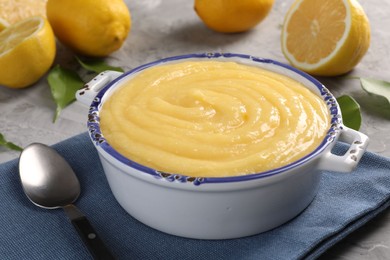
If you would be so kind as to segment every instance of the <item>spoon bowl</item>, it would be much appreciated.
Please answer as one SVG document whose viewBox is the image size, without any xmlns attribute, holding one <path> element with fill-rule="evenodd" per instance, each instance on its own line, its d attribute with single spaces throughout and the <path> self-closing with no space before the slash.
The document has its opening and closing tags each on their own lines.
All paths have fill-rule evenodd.
<svg viewBox="0 0 390 260">
<path fill-rule="evenodd" d="M 21 155 L 19 164 L 20 176 L 24 191 L 32 203 L 43 208 L 52 209 L 62 207 L 75 202 L 80 194 L 80 184 L 74 172 L 68 163 L 53 149 L 45 145 L 37 143 L 34 143 L 25 148 Z"/>
<path fill-rule="evenodd" d="M 19 173 L 24 192 L 30 201 L 37 206 L 47 209 L 63 208 L 71 222 L 75 228 L 94 259 L 114 259 L 85 216 L 77 207 L 72 204 L 76 201 L 80 194 L 80 184 L 78 179 L 71 166 L 67 163 L 65 159 L 52 148 L 43 144 L 37 143 L 33 143 L 26 147 L 21 153 L 19 163 Z"/>
</svg>

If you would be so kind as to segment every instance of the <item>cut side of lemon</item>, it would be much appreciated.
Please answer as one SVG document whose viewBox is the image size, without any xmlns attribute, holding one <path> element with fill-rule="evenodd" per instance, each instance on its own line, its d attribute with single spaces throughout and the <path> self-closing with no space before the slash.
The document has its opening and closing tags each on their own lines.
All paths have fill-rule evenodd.
<svg viewBox="0 0 390 260">
<path fill-rule="evenodd" d="M 356 0 L 330 0 L 326 1 L 318 0 L 296 0 L 292 5 L 286 15 L 283 25 L 281 42 L 282 46 L 282 50 L 287 60 L 295 67 L 314 75 L 327 76 L 334 76 L 346 73 L 353 69 L 360 61 L 368 50 L 370 43 L 370 28 L 368 20 L 361 5 Z"/>
<path fill-rule="evenodd" d="M 0 85 L 15 88 L 21 88 L 26 87 L 34 83 L 47 72 L 54 60 L 56 50 L 54 34 L 47 20 L 42 17 L 32 17 L 9 26 L 0 33 Z"/>
<path fill-rule="evenodd" d="M 0 17 L 6 21 L 10 24 L 12 24 L 33 16 L 45 16 L 46 10 L 46 4 L 47 0 L 0 0 Z"/>
<path fill-rule="evenodd" d="M 9 23 L 3 19 L 1 17 L 0 19 L 0 32 L 5 29 L 5 28 L 9 26 Z"/>
</svg>

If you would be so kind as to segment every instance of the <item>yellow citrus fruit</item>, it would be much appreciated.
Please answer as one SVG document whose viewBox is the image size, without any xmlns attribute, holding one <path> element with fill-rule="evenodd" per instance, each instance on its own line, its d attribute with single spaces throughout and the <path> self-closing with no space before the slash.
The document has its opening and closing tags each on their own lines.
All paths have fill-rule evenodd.
<svg viewBox="0 0 390 260">
<path fill-rule="evenodd" d="M 282 50 L 287 60 L 295 67 L 313 75 L 326 76 L 334 76 L 346 73 L 353 69 L 360 61 L 368 50 L 370 43 L 370 28 L 368 19 L 361 5 L 355 0 L 296 0 L 292 5 L 286 14 L 283 26 L 281 40 Z"/>
<path fill-rule="evenodd" d="M 56 50 L 55 37 L 48 21 L 44 18 L 40 16 L 35 16 L 16 23 L 9 26 L 0 33 L 0 85 L 6 86 L 12 88 L 24 88 L 34 83 L 42 77 L 48 70 L 54 61 Z"/>
<path fill-rule="evenodd" d="M 262 21 L 267 16 L 273 5 L 274 0 L 199 0 L 195 0 L 194 9 L 206 26 L 215 31 L 225 33 L 234 33 L 246 31 L 252 28 Z"/>
<path fill-rule="evenodd" d="M 10 24 L 12 24 L 30 17 L 35 16 L 45 16 L 46 10 L 46 4 L 47 0 L 0 0 L 0 17 L 6 21 Z"/>
<path fill-rule="evenodd" d="M 121 0 L 48 0 L 47 5 L 47 16 L 53 28 L 55 34 L 62 43 L 75 51 L 76 53 L 87 56 L 101 57 L 106 56 L 120 48 L 125 40 L 131 28 L 131 20 L 130 13 L 125 3 Z"/>
</svg>

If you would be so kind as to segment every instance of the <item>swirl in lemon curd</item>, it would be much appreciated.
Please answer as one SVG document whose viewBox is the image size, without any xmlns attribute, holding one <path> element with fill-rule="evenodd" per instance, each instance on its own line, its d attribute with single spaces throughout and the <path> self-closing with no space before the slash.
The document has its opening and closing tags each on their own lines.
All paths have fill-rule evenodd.
<svg viewBox="0 0 390 260">
<path fill-rule="evenodd" d="M 100 113 L 101 130 L 108 143 L 122 155 L 138 163 L 164 172 L 180 174 L 197 177 L 217 177 L 236 176 L 261 172 L 287 165 L 312 152 L 323 140 L 329 127 L 330 117 L 326 104 L 315 94 L 296 81 L 288 77 L 256 67 L 231 62 L 215 61 L 189 61 L 151 67 L 131 78 L 116 90 L 105 102 Z"/>
</svg>

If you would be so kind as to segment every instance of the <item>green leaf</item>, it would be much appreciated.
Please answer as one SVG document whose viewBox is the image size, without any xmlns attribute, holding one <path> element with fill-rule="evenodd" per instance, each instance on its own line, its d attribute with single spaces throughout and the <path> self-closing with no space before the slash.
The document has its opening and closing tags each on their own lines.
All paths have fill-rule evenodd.
<svg viewBox="0 0 390 260">
<path fill-rule="evenodd" d="M 100 59 L 91 59 L 83 60 L 83 61 L 78 57 L 76 55 L 76 58 L 80 65 L 85 69 L 92 72 L 99 73 L 108 70 L 116 71 L 120 72 L 124 72 L 124 70 L 123 69 L 119 67 L 115 67 L 107 64 L 104 60 Z"/>
<path fill-rule="evenodd" d="M 337 101 L 340 107 L 342 115 L 344 125 L 353 129 L 358 130 L 360 129 L 362 118 L 361 119 L 360 105 L 351 96 L 345 95 L 343 95 L 339 97 L 338 96 Z"/>
<path fill-rule="evenodd" d="M 0 146 L 3 146 L 9 149 L 18 151 L 22 151 L 24 149 L 11 142 L 8 142 L 2 134 L 0 132 Z"/>
<path fill-rule="evenodd" d="M 364 90 L 369 93 L 372 94 L 381 96 L 387 99 L 388 104 L 390 105 L 390 82 L 385 81 L 381 80 L 366 78 L 360 78 L 361 85 Z"/>
<path fill-rule="evenodd" d="M 75 101 L 75 97 L 76 91 L 83 87 L 84 83 L 77 73 L 69 69 L 63 68 L 59 65 L 56 65 L 49 73 L 47 79 L 50 86 L 52 95 L 57 105 L 56 111 L 53 120 L 55 122 L 63 108 L 64 108 L 70 104 Z"/>
</svg>

